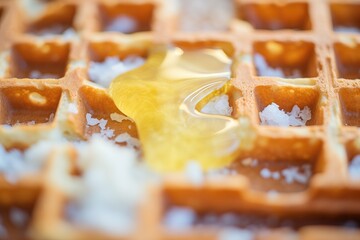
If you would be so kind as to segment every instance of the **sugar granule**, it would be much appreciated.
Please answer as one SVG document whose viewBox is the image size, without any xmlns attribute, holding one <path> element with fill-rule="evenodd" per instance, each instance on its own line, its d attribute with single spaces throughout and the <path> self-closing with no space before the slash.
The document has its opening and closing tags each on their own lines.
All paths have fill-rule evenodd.
<svg viewBox="0 0 360 240">
<path fill-rule="evenodd" d="M 192 210 L 190 208 L 180 207 L 173 207 L 166 212 L 163 220 L 164 224 L 169 230 L 176 231 L 181 231 L 190 228 L 195 221 L 196 217 L 196 213 Z"/>
<path fill-rule="evenodd" d="M 186 166 L 185 173 L 188 180 L 193 184 L 197 186 L 203 185 L 204 177 L 201 166 L 200 164 L 194 161 L 189 161 Z"/>
<path fill-rule="evenodd" d="M 360 155 L 356 155 L 352 160 L 349 165 L 348 170 L 350 178 L 354 180 L 360 180 Z"/>
<path fill-rule="evenodd" d="M 129 56 L 122 61 L 118 59 L 120 58 L 114 57 L 110 57 L 106 58 L 103 62 L 90 62 L 88 73 L 90 78 L 93 82 L 97 83 L 106 88 L 110 85 L 111 81 L 119 75 L 136 68 L 144 64 L 145 60 L 143 58 L 136 56 Z"/>
<path fill-rule="evenodd" d="M 137 27 L 137 21 L 133 18 L 129 16 L 124 15 L 122 16 L 117 17 L 108 24 L 105 29 L 107 31 L 119 32 L 124 33 L 131 33 L 136 31 Z"/>
<path fill-rule="evenodd" d="M 77 192 L 73 192 L 66 210 L 67 217 L 70 221 L 85 227 L 90 227 L 102 231 L 115 234 L 126 234 L 130 232 L 134 229 L 136 223 L 137 207 L 143 198 L 146 188 L 153 180 L 153 174 L 144 166 L 139 163 L 136 152 L 131 148 L 118 146 L 110 141 L 97 137 L 92 137 L 88 142 L 76 145 L 76 149 L 78 153 L 78 165 L 83 174 L 78 180 L 83 191 Z M 69 187 L 65 185 L 64 188 Z"/>
<path fill-rule="evenodd" d="M 202 113 L 212 114 L 228 116 L 231 116 L 233 110 L 229 103 L 229 99 L 228 95 L 224 94 L 223 95 L 217 96 L 210 100 L 201 110 Z"/>
<path fill-rule="evenodd" d="M 286 126 L 305 126 L 307 122 L 311 119 L 311 112 L 310 108 L 306 106 L 301 111 L 300 108 L 296 105 L 294 106 L 291 112 L 286 113 L 284 110 L 280 110 L 278 105 L 276 103 L 272 103 L 263 109 L 263 111 L 259 112 L 260 122 L 261 126 L 262 125 L 281 126 L 285 127 Z"/>
</svg>

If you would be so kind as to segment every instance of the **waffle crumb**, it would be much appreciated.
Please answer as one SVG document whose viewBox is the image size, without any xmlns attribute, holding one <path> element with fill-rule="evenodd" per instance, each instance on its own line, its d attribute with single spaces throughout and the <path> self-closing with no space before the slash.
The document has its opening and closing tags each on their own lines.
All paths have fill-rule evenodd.
<svg viewBox="0 0 360 240">
<path fill-rule="evenodd" d="M 103 62 L 90 62 L 89 70 L 88 73 L 91 80 L 96 83 L 106 88 L 110 85 L 111 81 L 119 75 L 131 70 L 139 67 L 144 64 L 145 60 L 143 58 L 136 56 L 129 56 L 123 60 L 120 60 L 116 57 L 110 57 L 106 58 Z"/>
<path fill-rule="evenodd" d="M 271 103 L 273 104 L 268 105 L 263 111 L 259 113 L 261 124 L 260 122 L 261 125 L 282 126 L 284 127 L 289 126 L 305 126 L 307 122 L 311 119 L 311 111 L 309 107 L 305 106 L 302 110 L 296 105 L 293 107 L 291 112 L 285 112 L 284 110 L 280 110 L 278 105 L 275 103 Z"/>
</svg>

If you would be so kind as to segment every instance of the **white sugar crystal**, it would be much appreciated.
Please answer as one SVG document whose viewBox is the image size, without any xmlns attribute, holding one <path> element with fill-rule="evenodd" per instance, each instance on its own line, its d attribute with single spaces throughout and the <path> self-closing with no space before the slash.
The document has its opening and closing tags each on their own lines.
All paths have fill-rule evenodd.
<svg viewBox="0 0 360 240">
<path fill-rule="evenodd" d="M 73 28 L 69 28 L 65 30 L 62 34 L 62 38 L 66 40 L 69 39 L 73 39 L 71 38 L 77 37 L 77 33 Z"/>
<path fill-rule="evenodd" d="M 99 122 L 99 126 L 101 130 L 105 130 L 106 128 L 106 124 L 107 126 L 108 121 L 104 119 L 100 119 Z"/>
<path fill-rule="evenodd" d="M 30 72 L 29 78 L 34 79 L 57 79 L 58 77 L 58 75 L 49 73 L 43 73 L 37 70 L 34 70 Z"/>
<path fill-rule="evenodd" d="M 272 172 L 272 176 L 271 177 L 276 180 L 279 180 L 280 178 L 281 177 L 279 172 Z"/>
<path fill-rule="evenodd" d="M 182 16 L 179 20 L 179 26 L 182 31 L 223 31 L 228 29 L 229 24 L 235 13 L 234 9 L 233 0 L 182 0 L 179 1 L 180 5 L 181 13 L 178 13 Z"/>
<path fill-rule="evenodd" d="M 241 161 L 241 162 L 243 166 L 252 167 L 256 167 L 258 165 L 258 161 L 259 160 L 250 158 L 246 158 Z"/>
<path fill-rule="evenodd" d="M 72 197 L 72 203 L 68 209 L 68 217 L 73 221 L 83 226 L 93 228 L 99 230 L 117 234 L 127 233 L 132 230 L 136 223 L 136 210 L 138 205 L 142 199 L 147 186 L 153 178 L 152 174 L 139 163 L 135 152 L 132 148 L 120 147 L 107 140 L 93 136 L 88 143 L 79 144 L 76 146 L 78 153 L 78 163 L 79 167 L 83 172 L 81 179 L 81 183 L 83 190 Z"/>
<path fill-rule="evenodd" d="M 60 37 L 64 40 L 70 40 L 78 37 L 77 33 L 73 28 L 69 28 L 62 32 L 64 33 L 60 34 L 62 31 L 62 27 L 60 26 L 55 26 L 49 29 L 46 29 L 36 34 L 42 37 L 40 38 L 47 39 L 51 39 L 55 37 Z"/>
<path fill-rule="evenodd" d="M 52 112 L 47 120 L 48 122 L 52 122 L 54 120 L 55 114 L 53 113 Z"/>
<path fill-rule="evenodd" d="M 338 26 L 339 27 L 335 27 L 334 30 L 336 32 L 351 33 L 360 33 L 360 28 L 354 27 Z"/>
<path fill-rule="evenodd" d="M 115 130 L 111 129 L 108 127 L 106 127 L 108 120 L 101 118 L 102 119 L 93 118 L 91 114 L 89 113 L 86 114 L 87 126 L 98 126 L 100 129 L 100 133 L 94 133 L 93 135 L 99 136 L 104 138 L 109 139 L 115 136 Z"/>
<path fill-rule="evenodd" d="M 271 190 L 267 192 L 267 198 L 272 199 L 276 198 L 279 194 L 278 192 L 274 190 Z"/>
<path fill-rule="evenodd" d="M 303 110 L 300 110 L 300 109 L 296 104 L 293 108 L 291 112 L 287 113 L 283 110 L 280 110 L 278 105 L 276 103 L 272 103 L 263 109 L 263 111 L 259 112 L 260 122 L 261 120 L 261 125 L 284 126 L 305 126 L 307 121 L 311 120 L 311 111 L 309 107 L 305 106 Z"/>
<path fill-rule="evenodd" d="M 262 76 L 275 77 L 279 77 L 284 78 L 286 77 L 284 73 L 281 68 L 273 68 L 270 66 L 268 64 L 264 57 L 260 54 L 255 54 L 254 57 L 255 64 L 257 68 L 258 74 L 258 75 Z M 293 70 L 291 75 L 287 77 L 292 78 L 299 78 L 301 77 L 301 73 L 300 71 L 296 69 L 297 70 Z"/>
<path fill-rule="evenodd" d="M 120 123 L 125 120 L 127 120 L 133 122 L 133 120 L 132 119 L 125 116 L 121 114 L 116 113 L 112 113 L 111 115 L 110 113 L 110 117 L 112 121 L 116 121 Z"/>
<path fill-rule="evenodd" d="M 87 112 L 86 117 L 87 125 L 92 126 L 98 125 L 100 122 L 100 120 L 95 118 L 92 118 L 92 114 L 88 113 Z"/>
<path fill-rule="evenodd" d="M 11 150 L 7 152 L 3 147 L 4 146 L 0 146 L 0 154 L 1 158 L 0 165 L 0 173 L 4 174 L 7 181 L 11 183 L 15 183 L 20 175 L 25 172 L 29 171 L 25 162 L 24 163 L 24 158 L 23 153 L 17 150 Z M 32 170 L 31 168 L 30 171 Z"/>
<path fill-rule="evenodd" d="M 301 184 L 306 184 L 311 176 L 311 166 L 307 164 L 302 166 L 303 171 L 302 172 L 300 167 L 290 167 L 286 169 L 283 169 L 281 172 L 285 179 L 286 183 L 291 184 L 295 182 L 297 182 Z"/>
<path fill-rule="evenodd" d="M 356 155 L 352 160 L 350 164 L 349 165 L 348 169 L 350 178 L 354 180 L 360 180 L 360 155 Z"/>
<path fill-rule="evenodd" d="M 201 166 L 200 164 L 194 161 L 189 161 L 186 166 L 185 173 L 188 180 L 193 184 L 198 186 L 203 184 L 204 178 L 204 177 Z"/>
<path fill-rule="evenodd" d="M 145 60 L 143 58 L 135 56 L 129 56 L 122 61 L 115 57 L 110 57 L 106 58 L 104 62 L 90 62 L 88 74 L 89 74 L 91 80 L 99 84 L 104 87 L 108 87 L 113 79 L 122 74 L 135 68 L 139 67 L 144 64 Z"/>
<path fill-rule="evenodd" d="M 40 170 L 49 154 L 53 149 L 56 143 L 54 143 L 47 141 L 40 141 L 33 145 L 24 152 L 24 153 L 18 150 L 14 150 L 6 151 L 2 145 L 0 145 L 0 173 L 4 175 L 6 180 L 11 183 L 15 183 L 21 176 L 28 173 L 32 173 L 36 172 Z"/>
<path fill-rule="evenodd" d="M 221 240 L 250 240 L 254 239 L 254 235 L 251 231 L 242 229 L 232 228 L 226 228 L 220 232 L 218 239 Z"/>
<path fill-rule="evenodd" d="M 115 18 L 110 24 L 106 26 L 105 30 L 108 31 L 118 32 L 125 33 L 131 33 L 136 31 L 137 29 L 137 23 L 135 19 L 131 17 L 127 16 L 118 16 L 120 17 Z"/>
<path fill-rule="evenodd" d="M 202 113 L 213 114 L 228 116 L 231 116 L 233 110 L 229 103 L 229 99 L 228 95 L 224 94 L 224 95 L 217 96 L 210 100 L 201 110 Z"/>
<path fill-rule="evenodd" d="M 14 126 L 24 125 L 31 126 L 36 124 L 36 122 L 34 120 L 26 122 L 21 122 L 17 120 L 13 125 Z"/>
<path fill-rule="evenodd" d="M 270 170 L 266 168 L 264 168 L 260 171 L 260 174 L 263 178 L 267 178 L 266 179 L 271 177 L 272 174 Z"/>
<path fill-rule="evenodd" d="M 53 142 L 46 140 L 42 140 L 44 141 L 40 141 L 35 144 L 34 144 L 24 152 L 24 156 L 26 161 L 37 169 L 40 169 L 47 158 L 51 152 L 52 151 L 53 151 L 55 147 L 61 143 L 62 142 Z"/>
<path fill-rule="evenodd" d="M 104 129 L 101 129 L 100 132 L 100 136 L 105 138 L 108 139 L 109 139 L 115 136 L 114 132 L 116 132 L 112 129 L 108 128 Z"/>
<path fill-rule="evenodd" d="M 255 54 L 254 57 L 255 64 L 257 68 L 258 74 L 258 75 L 262 76 L 275 77 L 285 77 L 284 73 L 283 72 L 280 68 L 273 68 L 268 65 L 264 57 L 260 54 Z"/>
<path fill-rule="evenodd" d="M 29 16 L 33 17 L 38 16 L 44 11 L 46 5 L 45 4 L 43 1 L 35 0 L 22 0 L 20 1 L 19 1 L 23 8 Z"/>
<path fill-rule="evenodd" d="M 29 217 L 27 213 L 23 210 L 18 208 L 11 208 L 10 213 L 10 219 L 12 223 L 16 226 L 21 227 L 25 226 L 27 222 Z"/>
<path fill-rule="evenodd" d="M 76 104 L 74 103 L 70 103 L 68 106 L 68 112 L 70 113 L 77 114 L 79 112 Z"/>
<path fill-rule="evenodd" d="M 174 231 L 179 230 L 179 231 L 189 229 L 194 223 L 196 219 L 196 213 L 192 210 L 188 208 L 180 207 L 174 207 L 169 210 L 166 213 L 164 217 L 164 223 L 167 228 Z"/>
<path fill-rule="evenodd" d="M 312 174 L 311 168 L 311 164 L 305 164 L 301 166 L 294 166 L 286 168 L 280 171 L 272 171 L 267 168 L 263 168 L 260 172 L 260 174 L 263 178 L 267 179 L 271 178 L 275 180 L 280 180 L 284 179 L 287 184 L 291 184 L 295 183 L 306 184 L 309 180 Z"/>
<path fill-rule="evenodd" d="M 137 139 L 131 136 L 130 134 L 126 133 L 122 133 L 117 136 L 114 141 L 117 143 L 125 143 L 130 147 L 139 148 L 140 146 L 140 141 Z"/>
<path fill-rule="evenodd" d="M 222 169 L 211 170 L 206 173 L 207 176 L 209 177 L 213 177 L 229 175 L 237 175 L 238 173 L 235 169 L 225 168 L 220 168 Z"/>
<path fill-rule="evenodd" d="M 8 233 L 8 232 L 6 228 L 2 223 L 0 220 L 0 237 L 5 238 L 7 237 Z"/>
</svg>

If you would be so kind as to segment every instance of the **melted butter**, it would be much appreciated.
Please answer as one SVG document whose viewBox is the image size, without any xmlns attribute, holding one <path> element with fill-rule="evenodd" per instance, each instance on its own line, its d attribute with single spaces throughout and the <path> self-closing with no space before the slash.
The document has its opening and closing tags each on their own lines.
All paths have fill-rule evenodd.
<svg viewBox="0 0 360 240">
<path fill-rule="evenodd" d="M 162 49 L 150 55 L 147 62 L 141 67 L 118 77 L 113 81 L 110 87 L 110 94 L 118 108 L 136 122 L 144 153 L 144 157 L 149 165 L 159 171 L 171 171 L 183 169 L 188 161 L 196 161 L 201 164 L 204 169 L 223 167 L 232 161 L 240 147 L 241 129 L 238 121 L 230 117 L 214 115 L 203 114 L 198 111 L 200 105 L 204 105 L 203 99 L 226 91 L 229 86 L 231 59 L 221 50 L 208 49 L 195 51 L 184 51 L 178 48 Z"/>
</svg>

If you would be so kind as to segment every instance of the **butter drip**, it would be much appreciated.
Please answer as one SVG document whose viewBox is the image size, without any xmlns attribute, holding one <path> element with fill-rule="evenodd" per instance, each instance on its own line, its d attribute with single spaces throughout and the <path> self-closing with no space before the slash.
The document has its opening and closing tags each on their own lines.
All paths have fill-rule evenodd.
<svg viewBox="0 0 360 240">
<path fill-rule="evenodd" d="M 110 94 L 118 108 L 125 114 L 134 120 L 137 126 L 144 153 L 144 158 L 151 167 L 160 171 L 174 171 L 183 169 L 189 161 L 196 161 L 205 169 L 221 167 L 230 163 L 234 158 L 240 146 L 241 134 L 241 129 L 238 121 L 230 117 L 204 114 L 197 110 L 198 105 L 205 98 L 213 94 L 219 93 L 219 89 L 226 92 L 229 85 L 231 60 L 222 50 L 208 49 L 193 51 L 184 51 L 178 48 L 158 50 L 150 55 L 147 62 L 141 67 L 115 78 L 110 87 Z"/>
</svg>

